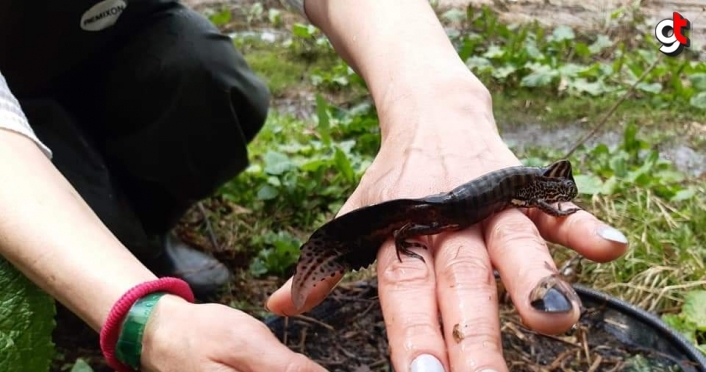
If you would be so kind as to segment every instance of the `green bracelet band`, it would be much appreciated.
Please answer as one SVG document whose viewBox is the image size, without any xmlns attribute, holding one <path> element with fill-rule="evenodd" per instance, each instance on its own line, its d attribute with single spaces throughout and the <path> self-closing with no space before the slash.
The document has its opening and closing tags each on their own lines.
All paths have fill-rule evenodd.
<svg viewBox="0 0 706 372">
<path fill-rule="evenodd" d="M 126 316 L 122 324 L 120 333 L 115 350 L 115 355 L 117 359 L 136 370 L 139 370 L 141 363 L 142 343 L 144 331 L 148 320 L 156 303 L 167 292 L 155 292 L 145 296 L 135 302 Z"/>
</svg>

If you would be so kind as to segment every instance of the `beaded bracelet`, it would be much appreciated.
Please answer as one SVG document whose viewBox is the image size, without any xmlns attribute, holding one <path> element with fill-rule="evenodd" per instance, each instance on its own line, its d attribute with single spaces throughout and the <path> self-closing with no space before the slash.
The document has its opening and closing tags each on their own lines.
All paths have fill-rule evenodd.
<svg viewBox="0 0 706 372">
<path fill-rule="evenodd" d="M 179 296 L 190 302 L 194 302 L 194 296 L 188 284 L 181 279 L 167 277 L 156 280 L 139 284 L 129 290 L 114 304 L 100 333 L 100 347 L 109 366 L 119 372 L 129 372 L 139 369 L 142 346 L 142 335 L 150 314 L 159 297 L 167 293 Z M 116 347 L 121 334 L 124 338 L 121 342 L 120 358 L 116 357 Z M 153 294 L 156 296 L 147 296 Z"/>
</svg>

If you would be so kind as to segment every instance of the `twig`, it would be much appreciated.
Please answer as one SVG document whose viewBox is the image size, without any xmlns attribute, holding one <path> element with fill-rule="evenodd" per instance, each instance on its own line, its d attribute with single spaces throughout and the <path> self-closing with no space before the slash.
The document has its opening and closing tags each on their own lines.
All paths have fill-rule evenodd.
<svg viewBox="0 0 706 372">
<path fill-rule="evenodd" d="M 295 315 L 291 317 L 298 319 L 306 321 L 323 327 L 331 331 L 334 331 L 335 329 L 334 327 L 324 322 L 314 318 L 308 316 L 302 315 Z"/>
<path fill-rule="evenodd" d="M 199 209 L 203 216 L 207 231 L 213 247 L 215 251 L 220 251 L 220 247 L 218 243 L 214 232 L 211 224 L 208 217 L 207 212 L 205 208 L 201 202 L 198 202 L 197 205 Z"/>
<path fill-rule="evenodd" d="M 662 54 L 659 54 L 655 60 L 643 73 L 615 103 L 608 111 L 595 127 L 593 128 L 576 143 L 566 154 L 563 158 L 567 158 L 570 156 L 582 145 L 589 139 L 595 135 L 606 123 L 608 119 L 616 110 L 632 93 L 640 82 L 646 78 L 651 71 L 655 68 L 662 58 Z"/>
</svg>

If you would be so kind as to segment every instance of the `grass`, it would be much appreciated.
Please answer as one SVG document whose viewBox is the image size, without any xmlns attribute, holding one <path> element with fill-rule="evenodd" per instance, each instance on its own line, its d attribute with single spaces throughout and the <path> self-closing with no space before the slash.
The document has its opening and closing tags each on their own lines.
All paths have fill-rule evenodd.
<svg viewBox="0 0 706 372">
<path fill-rule="evenodd" d="M 705 350 L 706 316 L 681 309 L 706 308 L 706 300 L 700 295 L 706 287 L 706 246 L 706 191 L 700 180 L 690 178 L 660 156 L 657 145 L 671 141 L 702 150 L 706 145 L 706 64 L 687 54 L 679 58 L 662 58 L 606 123 L 605 128 L 620 138 L 615 144 L 584 146 L 570 157 L 577 169 L 581 204 L 595 215 L 626 233 L 631 243 L 630 251 L 622 258 L 605 265 L 582 261 L 579 281 L 617 296 L 661 315 Z M 247 262 L 247 275 L 254 277 L 269 275 L 287 277 L 297 257 L 299 244 L 319 225 L 333 216 L 354 188 L 378 148 L 377 117 L 368 103 L 364 83 L 339 59 L 317 29 L 302 24 L 264 21 L 260 26 L 292 31 L 284 41 L 266 43 L 252 39 L 235 39 L 251 67 L 266 80 L 276 101 L 288 97 L 316 97 L 316 106 L 309 108 L 314 117 L 294 117 L 273 111 L 260 135 L 251 143 L 252 167 L 222 188 L 217 196 L 244 213 L 216 212 L 210 218 L 224 227 L 217 231 Z M 548 132 L 560 128 L 574 128 L 577 138 L 596 124 L 614 103 L 660 55 L 648 31 L 638 13 L 629 18 L 632 23 L 583 34 L 564 26 L 548 30 L 536 24 L 505 25 L 488 7 L 446 11 L 440 17 L 455 30 L 449 35 L 469 67 L 492 91 L 497 122 L 507 132 L 526 123 L 540 123 Z M 564 155 L 567 143 L 550 147 L 518 146 L 515 153 L 528 164 L 542 164 Z M 568 250 L 554 247 L 558 262 L 570 258 Z"/>
</svg>

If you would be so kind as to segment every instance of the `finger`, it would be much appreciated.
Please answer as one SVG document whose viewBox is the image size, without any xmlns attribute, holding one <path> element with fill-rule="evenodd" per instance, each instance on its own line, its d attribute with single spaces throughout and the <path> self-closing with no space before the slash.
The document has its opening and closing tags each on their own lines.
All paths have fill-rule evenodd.
<svg viewBox="0 0 706 372">
<path fill-rule="evenodd" d="M 485 232 L 485 239 L 492 262 L 499 272 L 503 282 L 509 293 L 524 323 L 532 329 L 541 333 L 554 334 L 565 332 L 577 322 L 580 314 L 580 302 L 572 304 L 572 310 L 567 313 L 548 313 L 536 309 L 531 305 L 530 294 L 535 287 L 547 277 L 556 273 L 556 268 L 545 242 L 540 235 L 536 227 L 527 216 L 517 210 L 510 210 L 499 214 L 487 221 Z"/>
<path fill-rule="evenodd" d="M 401 254 L 401 263 L 397 258 L 395 246 L 391 243 L 386 243 L 379 251 L 377 268 L 379 297 L 385 321 L 390 346 L 391 358 L 395 371 L 439 371 L 439 365 L 447 366 L 444 340 L 441 333 L 437 308 L 433 259 L 429 251 L 421 248 L 412 248 L 413 251 L 423 257 L 424 261 Z M 429 246 L 429 239 L 419 239 Z M 435 363 L 438 369 L 432 369 Z"/>
<path fill-rule="evenodd" d="M 503 371 L 508 369 L 503 359 L 498 309 L 497 289 L 490 260 L 478 226 L 457 233 L 441 235 L 435 243 L 438 248 L 434 257 L 439 308 L 444 320 L 444 333 L 452 370 L 465 371 L 481 371 L 487 369 Z"/>
<path fill-rule="evenodd" d="M 342 279 L 343 275 L 337 273 L 334 277 L 329 277 L 317 284 L 307 299 L 304 305 L 301 309 L 297 309 L 292 300 L 291 289 L 292 277 L 281 287 L 272 294 L 268 299 L 265 305 L 268 311 L 283 316 L 289 316 L 299 314 L 308 311 L 322 302 Z"/>
<path fill-rule="evenodd" d="M 278 341 L 266 325 L 245 314 L 237 314 L 243 319 L 235 320 L 236 326 L 230 327 L 230 342 L 219 343 L 224 349 L 216 351 L 215 355 L 221 356 L 221 362 L 239 371 L 290 371 L 313 372 L 323 372 L 327 370 L 315 363 L 301 354 L 294 352 Z"/>
<path fill-rule="evenodd" d="M 569 247 L 588 259 L 598 262 L 605 262 L 613 260 L 621 256 L 627 251 L 628 241 L 624 234 L 599 220 L 591 214 L 582 210 L 563 218 L 557 218 L 546 214 L 538 210 L 529 210 L 528 215 L 536 225 L 542 236 L 549 241 Z M 567 202 L 566 206 L 562 203 L 562 209 L 576 207 Z"/>
</svg>

